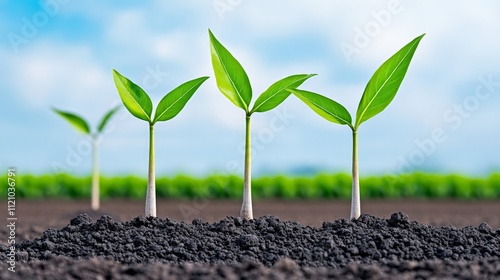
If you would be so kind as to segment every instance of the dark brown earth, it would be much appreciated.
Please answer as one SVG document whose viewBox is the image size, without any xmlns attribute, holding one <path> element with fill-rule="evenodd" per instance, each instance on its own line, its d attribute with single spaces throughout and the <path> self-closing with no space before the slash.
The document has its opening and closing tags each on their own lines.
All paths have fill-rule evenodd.
<svg viewBox="0 0 500 280">
<path fill-rule="evenodd" d="M 478 226 L 484 222 L 490 225 L 493 229 L 500 228 L 500 201 L 404 200 L 389 201 L 385 200 L 362 201 L 362 213 L 384 218 L 389 218 L 391 214 L 400 211 L 406 213 L 412 221 L 437 226 L 445 226 L 452 225 L 458 228 L 469 226 Z M 16 209 L 17 223 L 17 242 L 38 237 L 48 228 L 58 228 L 66 226 L 72 218 L 76 217 L 80 213 L 87 213 L 95 220 L 104 215 L 108 215 L 119 221 L 127 221 L 144 214 L 144 202 L 135 200 L 111 200 L 101 202 L 101 211 L 91 212 L 88 201 L 52 200 L 18 200 Z M 266 215 L 274 215 L 282 220 L 297 221 L 304 225 L 321 226 L 324 221 L 331 221 L 349 217 L 349 201 L 333 201 L 329 200 L 311 201 L 257 200 L 253 204 L 255 218 Z M 188 200 L 184 201 L 172 200 L 159 200 L 157 205 L 158 217 L 164 218 L 168 217 L 178 221 L 184 221 L 189 223 L 196 218 L 200 218 L 208 222 L 218 221 L 227 216 L 238 216 L 240 205 L 240 201 Z M 5 244 L 7 231 L 5 227 L 0 228 L 0 244 Z M 0 219 L 6 221 L 7 208 L 4 200 L 4 211 L 0 209 Z"/>
<path fill-rule="evenodd" d="M 362 211 L 370 215 L 362 215 L 358 221 L 348 221 L 349 203 L 344 201 L 258 201 L 254 202 L 255 220 L 247 221 L 225 216 L 237 216 L 241 204 L 236 201 L 158 201 L 158 214 L 161 219 L 139 217 L 143 212 L 143 203 L 138 201 L 104 201 L 99 212 L 88 211 L 88 201 L 18 201 L 16 208 L 17 263 L 15 272 L 8 271 L 10 248 L 0 245 L 0 279 L 266 279 L 500 279 L 500 201 L 364 201 Z M 5 226 L 0 229 L 0 242 L 6 244 L 8 233 Z M 0 216 L 7 224 L 6 215 Z"/>
</svg>

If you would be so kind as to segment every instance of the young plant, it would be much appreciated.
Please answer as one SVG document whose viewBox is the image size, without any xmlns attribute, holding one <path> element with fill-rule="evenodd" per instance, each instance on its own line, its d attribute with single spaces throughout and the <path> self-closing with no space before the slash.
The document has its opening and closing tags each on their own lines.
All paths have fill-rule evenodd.
<svg viewBox="0 0 500 280">
<path fill-rule="evenodd" d="M 99 180 L 98 157 L 98 140 L 110 118 L 119 110 L 119 107 L 115 107 L 106 113 L 100 122 L 98 126 L 96 131 L 92 133 L 88 124 L 83 118 L 75 114 L 67 112 L 52 108 L 53 111 L 65 119 L 78 131 L 83 133 L 91 138 L 92 146 L 92 179 L 91 202 L 91 209 L 95 211 L 99 210 L 100 206 L 99 195 Z"/>
<path fill-rule="evenodd" d="M 258 112 L 264 112 L 275 108 L 287 98 L 290 94 L 286 89 L 299 87 L 305 80 L 315 75 L 302 74 L 289 76 L 278 81 L 273 84 L 257 98 L 251 110 L 250 105 L 252 97 L 252 88 L 248 77 L 245 71 L 241 65 L 232 55 L 214 36 L 209 29 L 211 58 L 212 64 L 216 79 L 217 86 L 222 93 L 236 106 L 244 110 L 246 119 L 246 125 L 244 173 L 244 186 L 243 201 L 240 213 L 241 217 L 247 219 L 253 219 L 253 214 L 251 192 L 251 151 L 250 122 L 252 114 Z"/>
<path fill-rule="evenodd" d="M 418 44 L 425 34 L 423 34 L 413 40 L 386 61 L 378 68 L 369 81 L 365 89 L 357 110 L 356 116 L 356 120 L 353 124 L 351 116 L 345 107 L 334 101 L 321 95 L 307 91 L 292 89 L 288 89 L 292 93 L 318 114 L 327 120 L 337 124 L 346 125 L 351 128 L 353 137 L 352 180 L 352 197 L 350 219 L 358 219 L 361 213 L 360 202 L 358 164 L 357 132 L 361 124 L 384 110 L 388 106 L 395 96 L 402 82 Z"/>
<path fill-rule="evenodd" d="M 202 77 L 185 82 L 165 95 L 158 105 L 153 116 L 153 107 L 151 99 L 143 89 L 122 75 L 117 71 L 113 69 L 113 78 L 120 97 L 124 105 L 131 114 L 137 118 L 148 122 L 149 128 L 149 158 L 148 183 L 146 195 L 145 212 L 145 216 L 152 216 L 156 217 L 156 202 L 155 179 L 154 141 L 154 126 L 157 122 L 170 120 L 180 113 L 180 112 L 202 83 L 210 77 Z"/>
</svg>

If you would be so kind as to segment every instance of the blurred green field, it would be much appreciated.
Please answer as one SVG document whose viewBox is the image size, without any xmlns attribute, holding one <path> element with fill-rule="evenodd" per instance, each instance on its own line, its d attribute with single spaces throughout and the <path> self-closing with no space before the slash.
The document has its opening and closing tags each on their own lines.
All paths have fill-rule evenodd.
<svg viewBox="0 0 500 280">
<path fill-rule="evenodd" d="M 420 173 L 396 176 L 376 176 L 360 178 L 361 198 L 368 199 L 426 198 L 439 199 L 451 198 L 462 199 L 500 199 L 500 173 L 496 173 L 480 178 L 476 178 L 453 174 L 444 175 Z M 279 175 L 268 177 L 255 178 L 252 182 L 253 198 L 314 199 L 322 198 L 341 199 L 349 199 L 351 195 L 351 178 L 349 174 L 321 174 L 311 177 L 295 177 Z M 172 177 L 165 177 L 157 178 L 156 185 L 158 198 L 186 199 L 201 197 L 219 199 L 241 199 L 243 188 L 243 179 L 237 176 L 210 176 L 203 178 L 197 178 L 186 175 L 179 175 Z M 33 199 L 52 198 L 90 198 L 91 177 L 80 177 L 64 174 L 52 175 L 18 175 L 17 180 L 16 197 Z M 100 193 L 102 198 L 121 198 L 144 199 L 147 182 L 146 178 L 131 176 L 123 177 L 101 177 L 101 186 Z M 1 193 L 2 199 L 7 197 L 7 186 Z M 3 176 L 1 180 L 7 183 L 7 177 Z"/>
</svg>

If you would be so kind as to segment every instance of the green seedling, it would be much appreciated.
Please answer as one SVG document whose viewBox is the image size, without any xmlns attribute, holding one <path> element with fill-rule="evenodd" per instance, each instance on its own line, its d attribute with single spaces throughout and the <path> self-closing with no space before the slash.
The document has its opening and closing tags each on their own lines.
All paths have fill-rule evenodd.
<svg viewBox="0 0 500 280">
<path fill-rule="evenodd" d="M 357 132 L 361 124 L 371 118 L 383 111 L 391 102 L 394 98 L 402 82 L 418 44 L 425 34 L 423 34 L 413 40 L 382 64 L 375 72 L 369 81 L 365 89 L 359 104 L 356 115 L 356 120 L 353 124 L 351 116 L 345 107 L 334 101 L 321 95 L 312 92 L 294 89 L 288 90 L 301 100 L 319 115 L 329 121 L 342 125 L 346 125 L 351 128 L 353 137 L 352 180 L 352 197 L 350 219 L 358 219 L 361 213 L 360 204 L 358 161 L 358 153 Z"/>
<path fill-rule="evenodd" d="M 185 82 L 165 95 L 159 103 L 153 116 L 153 107 L 151 99 L 143 89 L 122 75 L 117 71 L 113 69 L 113 78 L 120 97 L 124 105 L 131 114 L 137 118 L 148 122 L 149 126 L 149 158 L 148 183 L 146 195 L 145 212 L 145 216 L 152 216 L 156 217 L 156 201 L 155 178 L 154 140 L 154 125 L 160 121 L 167 121 L 175 117 L 183 109 L 186 104 L 203 82 L 210 77 L 202 77 Z"/>
<path fill-rule="evenodd" d="M 98 140 L 108 122 L 111 118 L 119 109 L 119 107 L 115 107 L 106 113 L 100 122 L 95 132 L 91 132 L 90 126 L 88 124 L 83 118 L 75 114 L 67 112 L 52 108 L 53 111 L 62 117 L 66 120 L 78 131 L 90 137 L 92 144 L 92 179 L 91 202 L 91 209 L 96 211 L 100 209 L 99 192 L 99 179 L 98 156 Z"/>
<path fill-rule="evenodd" d="M 273 109 L 283 102 L 290 94 L 286 89 L 299 87 L 305 80 L 315 75 L 302 74 L 289 76 L 274 83 L 258 97 L 251 110 L 250 105 L 252 97 L 252 88 L 248 77 L 245 71 L 241 65 L 233 56 L 215 37 L 209 29 L 211 59 L 218 89 L 235 105 L 245 111 L 246 123 L 244 174 L 244 186 L 243 201 L 240 213 L 241 217 L 247 219 L 253 219 L 253 214 L 251 192 L 251 155 L 250 148 L 251 144 L 250 127 L 251 114 L 258 112 L 265 112 Z"/>
</svg>

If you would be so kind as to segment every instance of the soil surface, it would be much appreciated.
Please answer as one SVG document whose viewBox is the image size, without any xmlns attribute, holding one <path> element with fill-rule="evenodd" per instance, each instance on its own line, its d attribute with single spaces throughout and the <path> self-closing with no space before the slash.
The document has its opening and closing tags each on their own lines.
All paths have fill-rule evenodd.
<svg viewBox="0 0 500 280">
<path fill-rule="evenodd" d="M 254 205 L 256 219 L 250 221 L 225 216 L 238 214 L 240 203 L 235 201 L 159 201 L 157 218 L 136 217 L 143 212 L 143 203 L 135 201 L 104 201 L 100 212 L 88 211 L 86 202 L 63 201 L 19 201 L 16 207 L 17 224 L 16 273 L 8 271 L 8 247 L 0 245 L 0 278 L 5 279 L 157 279 L 211 279 L 215 278 L 238 279 L 301 279 L 305 278 L 322 279 L 326 278 L 341 279 L 500 279 L 500 202 L 406 201 L 364 201 L 362 211 L 371 215 L 364 215 L 356 221 L 348 221 L 349 202 L 339 201 L 256 201 Z M 3 228 L 0 235 L 2 243 L 6 243 L 8 232 Z"/>
<path fill-rule="evenodd" d="M 405 213 L 414 221 L 435 226 L 447 226 L 452 225 L 458 228 L 469 226 L 478 226 L 484 222 L 495 228 L 500 228 L 500 201 L 467 201 L 415 200 L 375 200 L 373 201 L 362 201 L 362 213 L 384 218 L 389 218 L 391 214 L 400 211 Z M 135 200 L 116 200 L 102 201 L 100 211 L 91 211 L 89 201 L 51 200 L 16 200 L 17 233 L 16 240 L 19 242 L 41 236 L 42 232 L 49 228 L 60 228 L 66 226 L 71 219 L 82 213 L 86 213 L 95 220 L 104 215 L 108 215 L 119 221 L 127 221 L 144 214 L 144 202 Z M 325 200 L 317 201 L 256 200 L 253 205 L 255 218 L 265 215 L 273 215 L 278 217 L 282 220 L 297 221 L 304 225 L 320 227 L 325 222 L 349 217 L 350 205 L 348 201 Z M 157 200 L 158 217 L 164 218 L 168 217 L 178 221 L 184 221 L 189 223 L 197 217 L 209 222 L 219 221 L 227 216 L 238 216 L 241 205 L 241 201 L 190 200 L 186 201 L 170 200 Z M 0 230 L 0 244 L 6 244 L 8 229 L 2 226 Z M 7 205 L 4 211 L 0 208 L 0 220 L 6 221 Z M 5 205 L 3 201 L 0 205 Z"/>
</svg>

